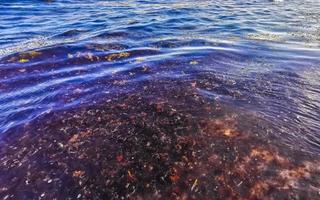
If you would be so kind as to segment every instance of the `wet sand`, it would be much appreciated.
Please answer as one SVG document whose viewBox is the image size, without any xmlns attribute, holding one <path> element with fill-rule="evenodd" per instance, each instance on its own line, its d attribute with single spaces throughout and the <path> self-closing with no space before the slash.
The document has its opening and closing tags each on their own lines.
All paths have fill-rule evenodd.
<svg viewBox="0 0 320 200">
<path fill-rule="evenodd" d="M 217 100 L 207 99 L 199 93 L 196 88 L 199 83 L 195 82 L 184 83 L 165 81 L 144 82 L 135 93 L 122 93 L 106 97 L 98 103 L 67 110 L 52 111 L 23 126 L 19 126 L 10 130 L 3 136 L 0 151 L 0 199 L 7 199 L 320 199 L 320 157 L 289 147 L 280 141 L 270 124 L 252 113 L 248 113 L 223 104 Z"/>
</svg>

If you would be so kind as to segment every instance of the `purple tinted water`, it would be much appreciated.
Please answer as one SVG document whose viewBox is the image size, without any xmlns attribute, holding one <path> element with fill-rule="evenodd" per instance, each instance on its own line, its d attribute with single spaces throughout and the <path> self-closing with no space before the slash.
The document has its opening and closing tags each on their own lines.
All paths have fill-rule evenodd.
<svg viewBox="0 0 320 200">
<path fill-rule="evenodd" d="M 230 135 L 228 131 L 229 122 L 224 125 L 206 120 L 205 126 L 201 120 L 215 118 L 223 114 L 240 116 L 245 122 L 237 123 L 237 129 L 247 132 L 258 132 L 260 139 L 256 139 L 255 144 L 267 142 L 272 139 L 297 152 L 293 153 L 292 159 L 299 158 L 301 152 L 314 157 L 320 152 L 320 21 L 320 1 L 269 1 L 265 0 L 245 1 L 140 1 L 136 0 L 122 1 L 0 1 L 0 131 L 3 141 L 9 141 L 10 135 L 15 135 L 11 142 L 22 149 L 19 137 L 34 133 L 34 138 L 42 138 L 39 133 L 47 133 L 53 141 L 50 135 L 73 124 L 79 128 L 69 136 L 85 127 L 90 127 L 94 130 L 101 122 L 90 123 L 85 126 L 70 116 L 78 114 L 84 122 L 89 117 L 82 114 L 91 109 L 110 110 L 115 105 L 126 103 L 130 107 L 137 106 L 127 114 L 132 116 L 135 111 L 150 114 L 157 117 L 146 120 L 146 124 L 153 123 L 152 120 L 164 120 L 159 112 L 158 103 L 162 103 L 192 118 L 204 132 L 220 132 L 209 127 L 222 126 L 226 136 Z M 264 184 L 245 186 L 251 189 L 246 192 L 241 191 L 236 195 L 231 192 L 233 198 L 261 198 L 259 194 L 272 184 L 264 179 Z M 137 190 L 131 188 L 129 192 L 122 188 L 125 181 L 118 184 L 118 189 L 100 192 L 101 198 L 113 194 L 130 194 L 134 191 L 142 194 L 145 188 L 137 185 Z M 253 149 L 250 157 L 262 156 L 264 161 L 276 160 L 280 165 L 291 166 L 278 157 L 268 158 L 270 152 Z M 207 107 L 188 100 L 191 94 L 206 104 L 218 104 L 224 110 L 206 112 Z M 201 198 L 215 194 L 212 188 L 201 194 L 205 196 L 191 196 L 198 184 L 192 178 L 190 190 L 185 195 L 190 198 Z M 178 181 L 176 175 L 167 176 L 167 182 L 158 189 L 168 197 L 166 187 L 173 188 L 170 184 Z M 129 121 L 120 117 L 128 111 L 116 110 L 113 116 L 102 122 L 108 124 L 110 119 L 124 123 Z M 319 184 L 319 178 L 317 170 L 314 180 L 317 184 L 308 183 L 315 189 Z M 168 127 L 191 126 L 188 122 L 181 122 Z M 130 133 L 131 129 L 129 125 L 117 134 Z M 11 151 L 4 147 L 1 155 L 9 156 Z M 151 198 L 150 194 L 157 190 L 153 189 L 145 193 L 144 198 Z M 77 189 L 70 191 L 70 197 L 77 197 Z M 50 121 L 57 123 L 56 127 L 45 126 Z M 103 148 L 104 145 L 93 142 L 89 145 Z M 236 187 L 226 181 L 223 188 Z M 63 121 L 63 117 L 73 122 L 66 126 Z M 137 100 L 130 95 L 143 96 L 144 100 Z M 209 144 L 200 142 L 203 148 L 209 148 Z M 293 183 L 281 187 L 295 188 Z M 149 111 L 156 103 L 155 113 Z M 31 198 L 43 195 L 36 192 Z M 150 132 L 160 129 L 152 126 Z M 171 114 L 164 118 L 171 121 Z M 292 173 L 286 180 L 293 180 Z M 10 194 L 18 189 L 13 186 Z M 216 136 L 207 136 L 215 141 Z M 241 144 L 233 144 L 241 149 Z M 314 163 L 307 168 L 315 168 Z M 184 194 L 177 192 L 182 199 Z M 316 198 L 312 192 L 309 197 Z M 297 190 L 302 193 L 301 185 Z M 55 117 L 47 117 L 52 113 Z M 206 162 L 198 157 L 198 161 Z M 162 124 L 155 127 L 167 126 Z M 31 149 L 30 144 L 25 145 Z M 300 172 L 298 168 L 294 173 Z"/>
</svg>

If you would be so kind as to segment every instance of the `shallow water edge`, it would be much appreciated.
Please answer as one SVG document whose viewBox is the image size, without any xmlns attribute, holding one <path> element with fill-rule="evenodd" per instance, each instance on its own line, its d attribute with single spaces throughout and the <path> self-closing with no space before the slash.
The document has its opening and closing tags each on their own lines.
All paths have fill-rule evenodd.
<svg viewBox="0 0 320 200">
<path fill-rule="evenodd" d="M 56 111 L 48 113 L 31 123 L 11 130 L 1 146 L 0 172 L 1 188 L 1 199 L 35 199 L 39 198 L 52 199 L 74 199 L 78 198 L 85 199 L 226 199 L 255 199 L 272 198 L 315 199 L 319 198 L 320 174 L 320 158 L 291 148 L 278 140 L 267 122 L 249 113 L 240 112 L 199 95 L 193 82 L 188 86 L 181 84 L 173 87 L 169 82 L 162 81 L 154 83 L 145 83 L 134 93 L 121 94 L 106 98 L 102 103 L 66 111 Z"/>
</svg>

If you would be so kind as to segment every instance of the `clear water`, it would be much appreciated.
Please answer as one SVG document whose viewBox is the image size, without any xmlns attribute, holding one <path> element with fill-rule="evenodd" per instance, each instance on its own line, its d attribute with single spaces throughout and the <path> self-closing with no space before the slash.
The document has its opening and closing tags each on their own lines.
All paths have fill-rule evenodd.
<svg viewBox="0 0 320 200">
<path fill-rule="evenodd" d="M 34 129 L 40 118 L 45 122 L 47 113 L 72 112 L 84 107 L 98 105 L 117 95 L 146 94 L 140 91 L 147 86 L 154 88 L 146 102 L 169 98 L 166 91 L 177 92 L 190 92 L 189 88 L 206 102 L 217 102 L 223 107 L 228 107 L 228 111 L 238 115 L 244 114 L 264 120 L 271 136 L 287 147 L 316 156 L 320 150 L 320 2 L 316 0 L 269 1 L 265 0 L 234 1 L 230 0 L 171 1 L 140 1 L 136 0 L 120 1 L 4 1 L 0 1 L 0 132 L 3 137 L 15 133 L 24 134 L 26 125 Z M 181 98 L 171 103 L 177 105 L 185 99 Z M 193 109 L 189 114 L 196 115 L 198 109 Z M 192 106 L 185 103 L 183 111 Z"/>
<path fill-rule="evenodd" d="M 319 151 L 319 93 L 320 87 L 319 73 L 320 53 L 319 49 L 320 35 L 319 11 L 320 5 L 318 1 L 200 1 L 195 4 L 194 1 L 88 1 L 84 2 L 66 1 L 47 2 L 43 1 L 2 1 L 0 9 L 0 53 L 1 57 L 0 69 L 0 130 L 3 132 L 11 127 L 28 122 L 46 111 L 71 107 L 87 102 L 105 92 L 116 92 L 123 89 L 104 85 L 101 80 L 109 79 L 113 72 L 119 72 L 119 79 L 125 78 L 131 81 L 128 87 L 136 84 L 143 79 L 159 79 L 163 77 L 177 79 L 193 79 L 200 73 L 216 74 L 235 82 L 236 86 L 221 85 L 228 89 L 237 91 L 243 95 L 243 99 L 229 98 L 228 94 L 219 94 L 219 91 L 200 91 L 213 96 L 220 96 L 231 103 L 241 104 L 251 111 L 259 112 L 289 134 L 290 140 L 295 139 Z M 86 58 L 87 54 L 94 56 L 103 56 L 123 51 L 128 52 L 131 56 L 111 62 Z M 23 52 L 27 52 L 32 50 L 40 51 L 40 55 L 27 55 L 29 62 L 21 63 L 11 59 Z M 145 64 L 153 67 L 154 71 L 147 75 L 136 74 L 131 77 L 126 75 Z M 158 68 L 159 63 L 175 62 L 174 67 Z M 199 64 L 191 65 L 187 64 L 195 60 Z M 74 95 L 78 88 L 81 95 Z"/>
</svg>

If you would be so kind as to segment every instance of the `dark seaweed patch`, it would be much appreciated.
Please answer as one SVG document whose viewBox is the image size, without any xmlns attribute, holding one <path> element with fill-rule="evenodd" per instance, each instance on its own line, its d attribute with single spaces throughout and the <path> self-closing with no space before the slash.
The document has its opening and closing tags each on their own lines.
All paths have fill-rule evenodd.
<svg viewBox="0 0 320 200">
<path fill-rule="evenodd" d="M 152 199 L 226 199 L 299 198 L 316 199 L 319 195 L 316 189 L 320 184 L 319 159 L 290 149 L 275 142 L 267 133 L 268 124 L 258 119 L 220 106 L 218 102 L 211 102 L 196 93 L 193 86 L 171 90 L 168 85 L 154 84 L 157 86 L 146 85 L 147 89 L 133 94 L 117 95 L 100 104 L 71 110 L 49 113 L 32 123 L 16 129 L 7 135 L 1 148 L 1 170 L 0 174 L 1 186 L 1 198 L 19 199 L 24 198 L 34 199 L 38 198 L 59 199 L 77 198 L 86 199 Z M 158 93 L 158 98 L 153 97 Z"/>
</svg>

